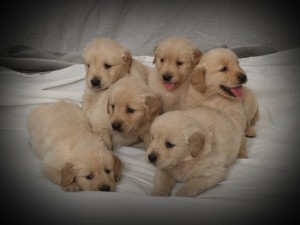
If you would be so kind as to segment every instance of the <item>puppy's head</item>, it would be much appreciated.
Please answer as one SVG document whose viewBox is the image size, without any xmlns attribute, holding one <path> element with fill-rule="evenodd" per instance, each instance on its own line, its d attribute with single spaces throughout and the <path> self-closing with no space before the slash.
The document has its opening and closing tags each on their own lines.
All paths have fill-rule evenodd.
<svg viewBox="0 0 300 225">
<path fill-rule="evenodd" d="M 108 111 L 110 118 L 111 125 L 113 130 L 124 133 L 129 134 L 136 134 L 142 130 L 148 127 L 149 129 L 149 123 L 151 123 L 155 117 L 159 115 L 161 111 L 161 104 L 157 97 L 154 95 L 146 84 L 139 80 L 131 77 L 123 78 L 114 84 L 109 92 L 108 96 Z"/>
<path fill-rule="evenodd" d="M 156 46 L 154 53 L 154 61 L 155 67 L 161 77 L 164 87 L 168 90 L 173 90 L 186 80 L 189 76 L 192 70 L 199 61 L 202 55 L 202 52 L 193 46 L 187 39 L 181 38 L 170 38 L 163 41 Z"/>
<path fill-rule="evenodd" d="M 120 160 L 110 151 L 106 149 L 103 143 L 87 142 L 86 143 L 82 143 L 77 146 L 76 147 L 70 158 L 66 163 L 61 172 L 62 178 L 61 182 L 62 186 L 66 186 L 71 184 L 75 182 L 79 186 L 80 190 L 87 191 L 116 191 L 116 184 L 119 180 L 121 176 L 122 164 Z"/>
<path fill-rule="evenodd" d="M 247 77 L 245 71 L 240 67 L 238 58 L 235 53 L 231 50 L 223 48 L 218 48 L 207 51 L 202 57 L 199 64 L 195 68 L 192 74 L 191 82 L 195 89 L 199 91 L 208 95 L 219 94 L 226 97 L 231 98 L 240 98 L 243 94 L 243 90 L 242 85 L 247 82 Z"/>
<path fill-rule="evenodd" d="M 169 168 L 170 169 L 182 162 L 192 159 L 196 157 L 200 154 L 204 153 L 208 148 L 204 146 L 207 141 L 206 135 L 206 131 L 203 130 L 197 121 L 185 115 L 179 111 L 171 111 L 157 117 L 153 122 L 150 129 L 150 135 L 149 146 L 147 150 L 146 157 L 148 161 L 152 163 L 156 166 L 161 169 Z"/>
<path fill-rule="evenodd" d="M 86 73 L 85 81 L 88 88 L 96 92 L 107 88 L 119 79 L 130 73 L 132 62 L 132 58 L 131 54 L 129 50 L 113 40 L 106 38 L 97 38 L 92 41 L 88 43 L 84 50 L 83 55 L 84 62 Z"/>
</svg>

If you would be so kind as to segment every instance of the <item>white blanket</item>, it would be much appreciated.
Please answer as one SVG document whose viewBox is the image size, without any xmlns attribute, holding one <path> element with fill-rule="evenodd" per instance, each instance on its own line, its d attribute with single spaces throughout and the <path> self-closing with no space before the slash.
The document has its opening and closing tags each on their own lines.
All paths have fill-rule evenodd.
<svg viewBox="0 0 300 225">
<path fill-rule="evenodd" d="M 234 222 L 248 224 L 266 221 L 277 216 L 282 215 L 289 206 L 285 200 L 289 200 L 294 194 L 297 176 L 296 167 L 299 163 L 298 143 L 300 122 L 298 114 L 300 103 L 299 85 L 300 81 L 299 73 L 300 69 L 299 63 L 300 49 L 292 49 L 269 55 L 240 59 L 240 64 L 248 76 L 247 86 L 251 88 L 257 97 L 260 110 L 260 119 L 256 127 L 258 134 L 256 138 L 247 140 L 249 159 L 238 159 L 236 163 L 230 167 L 227 179 L 218 185 L 195 198 L 185 198 L 175 197 L 174 193 L 182 184 L 177 184 L 172 195 L 168 197 L 153 197 L 149 195 L 153 186 L 153 179 L 155 168 L 145 160 L 145 152 L 141 144 L 133 147 L 121 147 L 115 151 L 124 163 L 123 180 L 118 184 L 116 193 L 98 192 L 85 192 L 67 193 L 49 181 L 41 172 L 39 166 L 39 161 L 33 153 L 28 143 L 28 136 L 26 128 L 27 117 L 31 109 L 39 104 L 55 102 L 59 99 L 66 99 L 77 102 L 81 101 L 84 85 L 84 67 L 81 63 L 64 69 L 42 74 L 28 74 L 0 71 L 0 101 L 1 109 L 0 114 L 1 134 L 0 147 L 1 185 L 5 208 L 4 212 L 15 212 L 14 216 L 27 221 L 36 221 L 46 223 L 63 222 L 73 224 L 86 224 L 90 223 L 101 224 L 133 222 L 152 224 L 156 224 L 169 222 L 175 224 L 202 224 L 207 222 L 211 224 L 218 223 L 225 224 Z M 146 64 L 152 66 L 152 57 L 136 57 Z"/>
</svg>

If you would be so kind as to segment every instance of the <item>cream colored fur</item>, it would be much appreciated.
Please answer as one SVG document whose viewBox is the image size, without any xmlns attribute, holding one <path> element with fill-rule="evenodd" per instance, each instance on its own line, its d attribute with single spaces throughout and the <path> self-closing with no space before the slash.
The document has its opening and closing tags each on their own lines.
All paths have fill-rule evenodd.
<svg viewBox="0 0 300 225">
<path fill-rule="evenodd" d="M 244 83 L 240 81 L 240 77 L 246 76 L 245 71 L 240 66 L 237 57 L 233 51 L 223 48 L 216 48 L 204 53 L 198 65 L 194 69 L 189 87 L 180 104 L 180 109 L 192 108 L 196 106 L 205 105 L 226 113 L 236 125 L 235 133 L 241 132 L 249 136 L 255 136 L 256 132 L 253 126 L 254 126 L 258 118 L 258 106 L 253 92 L 248 88 L 243 87 Z M 237 87 L 242 87 L 243 91 L 243 97 L 234 97 L 230 95 L 221 88 L 221 85 L 232 88 Z M 242 138 L 240 153 L 239 158 L 247 158 L 248 156 L 246 149 L 246 140 L 245 135 Z"/>
<path fill-rule="evenodd" d="M 163 103 L 163 107 L 162 111 L 165 112 L 176 109 L 178 106 L 180 98 L 182 97 L 186 90 L 190 80 L 190 74 L 195 65 L 197 64 L 200 59 L 202 54 L 201 51 L 194 47 L 187 39 L 183 38 L 169 38 L 164 40 L 157 45 L 154 52 L 154 58 L 153 62 L 155 65 L 156 72 L 154 72 L 148 78 L 148 84 L 151 89 L 157 94 Z M 167 82 L 163 79 L 168 75 L 171 79 Z"/>
<path fill-rule="evenodd" d="M 146 156 L 148 160 L 154 164 L 157 168 L 155 173 L 153 195 L 162 196 L 170 195 L 173 188 L 177 182 L 184 183 L 175 195 L 179 196 L 194 197 L 215 186 L 226 178 L 226 168 L 234 163 L 237 157 L 239 151 L 241 136 L 243 135 L 235 133 L 235 126 L 228 117 L 227 115 L 213 109 L 206 107 L 198 107 L 193 109 L 181 111 L 173 111 L 163 114 L 155 119 L 151 126 L 150 133 L 150 141 Z"/>
<path fill-rule="evenodd" d="M 151 72 L 151 68 L 138 61 L 133 59 L 129 49 L 123 46 L 114 40 L 107 38 L 96 38 L 89 43 L 88 43 L 84 50 L 83 55 L 84 63 L 86 71 L 85 80 L 85 87 L 82 106 L 84 112 L 90 120 L 93 120 L 95 114 L 100 118 L 95 121 L 91 121 L 93 124 L 93 131 L 99 135 L 104 141 L 108 148 L 112 147 L 111 133 L 110 126 L 107 128 L 107 112 L 106 108 L 107 104 L 107 89 L 118 80 L 126 76 L 132 76 L 141 79 L 145 82 L 147 82 L 147 75 Z M 94 86 L 92 82 L 99 82 L 99 86 Z"/>
<path fill-rule="evenodd" d="M 161 103 L 155 95 L 144 82 L 134 77 L 128 77 L 121 79 L 112 86 L 108 96 L 108 106 L 109 120 L 113 130 L 113 144 L 114 148 L 124 145 L 131 145 L 139 141 L 147 141 L 147 138 L 150 126 L 155 117 L 157 117 L 161 112 Z"/>
<path fill-rule="evenodd" d="M 115 191 L 117 182 L 121 177 L 122 162 L 109 150 L 100 138 L 93 133 L 87 119 L 78 105 L 64 101 L 60 101 L 52 104 L 39 106 L 33 109 L 29 116 L 28 125 L 28 129 L 30 136 L 30 142 L 32 147 L 42 161 L 42 169 L 45 174 L 51 181 L 60 186 L 66 191 Z"/>
</svg>

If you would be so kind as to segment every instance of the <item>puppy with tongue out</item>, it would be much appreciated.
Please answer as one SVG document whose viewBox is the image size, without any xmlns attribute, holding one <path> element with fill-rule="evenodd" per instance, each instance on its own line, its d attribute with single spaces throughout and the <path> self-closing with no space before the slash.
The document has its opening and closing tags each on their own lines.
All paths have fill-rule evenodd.
<svg viewBox="0 0 300 225">
<path fill-rule="evenodd" d="M 180 100 L 184 94 L 190 81 L 191 73 L 196 64 L 198 63 L 202 55 L 202 52 L 193 46 L 193 44 L 188 40 L 184 38 L 173 37 L 164 40 L 159 43 L 156 47 L 154 51 L 154 58 L 153 62 L 155 66 L 153 73 L 148 78 L 148 84 L 151 90 L 159 97 L 162 102 L 162 111 L 165 112 L 177 109 L 179 104 Z"/>
<path fill-rule="evenodd" d="M 191 76 L 191 82 L 180 104 L 180 108 L 184 109 L 203 105 L 208 106 L 229 115 L 237 127 L 233 132 L 242 132 L 246 134 L 243 137 L 239 158 L 247 158 L 246 146 L 245 141 L 245 136 L 249 136 L 254 137 L 256 134 L 254 127 L 258 119 L 258 106 L 253 92 L 247 87 L 243 86 L 247 81 L 247 77 L 245 71 L 240 67 L 238 58 L 233 51 L 225 48 L 215 48 L 204 53 L 198 65 L 194 69 Z"/>
</svg>

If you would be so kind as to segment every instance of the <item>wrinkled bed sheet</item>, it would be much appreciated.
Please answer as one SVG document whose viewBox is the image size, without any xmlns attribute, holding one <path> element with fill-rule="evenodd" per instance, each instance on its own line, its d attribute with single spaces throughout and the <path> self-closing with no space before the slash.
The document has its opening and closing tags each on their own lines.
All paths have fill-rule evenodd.
<svg viewBox="0 0 300 225">
<path fill-rule="evenodd" d="M 204 51 L 216 47 L 226 47 L 234 49 L 241 58 L 272 53 L 300 46 L 299 24 L 296 3 L 283 4 L 279 2 L 260 1 L 220 0 L 188 0 L 184 1 L 172 0 L 159 1 L 113 0 L 109 1 L 101 0 L 71 1 L 67 0 L 55 1 L 41 1 L 30 0 L 22 1 L 17 4 L 6 4 L 5 11 L 10 12 L 0 14 L 0 66 L 21 70 L 29 70 L 38 72 L 64 68 L 69 65 L 82 63 L 82 51 L 85 45 L 95 37 L 102 36 L 114 39 L 130 49 L 133 55 L 146 55 L 153 56 L 153 50 L 160 40 L 173 36 L 183 36 L 191 40 L 195 46 Z M 51 61 L 46 64 L 45 60 Z"/>
<path fill-rule="evenodd" d="M 153 179 L 155 168 L 145 160 L 145 152 L 142 144 L 130 147 L 121 147 L 115 151 L 124 164 L 123 178 L 119 184 L 115 193 L 93 192 L 66 193 L 57 186 L 51 183 L 40 171 L 40 163 L 29 146 L 26 128 L 27 117 L 31 109 L 40 104 L 51 103 L 61 99 L 65 99 L 76 102 L 81 102 L 84 85 L 84 66 L 80 63 L 61 69 L 48 72 L 28 74 L 5 69 L 0 71 L 0 146 L 1 198 L 5 201 L 3 213 L 11 220 L 32 221 L 43 223 L 98 224 L 122 223 L 127 220 L 128 224 L 138 223 L 151 223 L 190 224 L 252 224 L 260 222 L 280 221 L 279 218 L 290 217 L 292 203 L 298 195 L 298 177 L 299 153 L 300 119 L 299 115 L 300 99 L 299 87 L 300 82 L 299 47 L 267 55 L 240 59 L 240 64 L 248 76 L 247 86 L 253 90 L 257 97 L 260 110 L 260 119 L 257 125 L 258 134 L 256 138 L 247 140 L 249 159 L 238 159 L 234 165 L 229 168 L 227 179 L 218 185 L 195 198 L 181 198 L 174 195 L 181 184 L 177 184 L 171 197 L 153 197 L 149 195 L 153 186 Z M 149 66 L 153 66 L 151 56 L 140 56 L 136 58 Z"/>
</svg>

